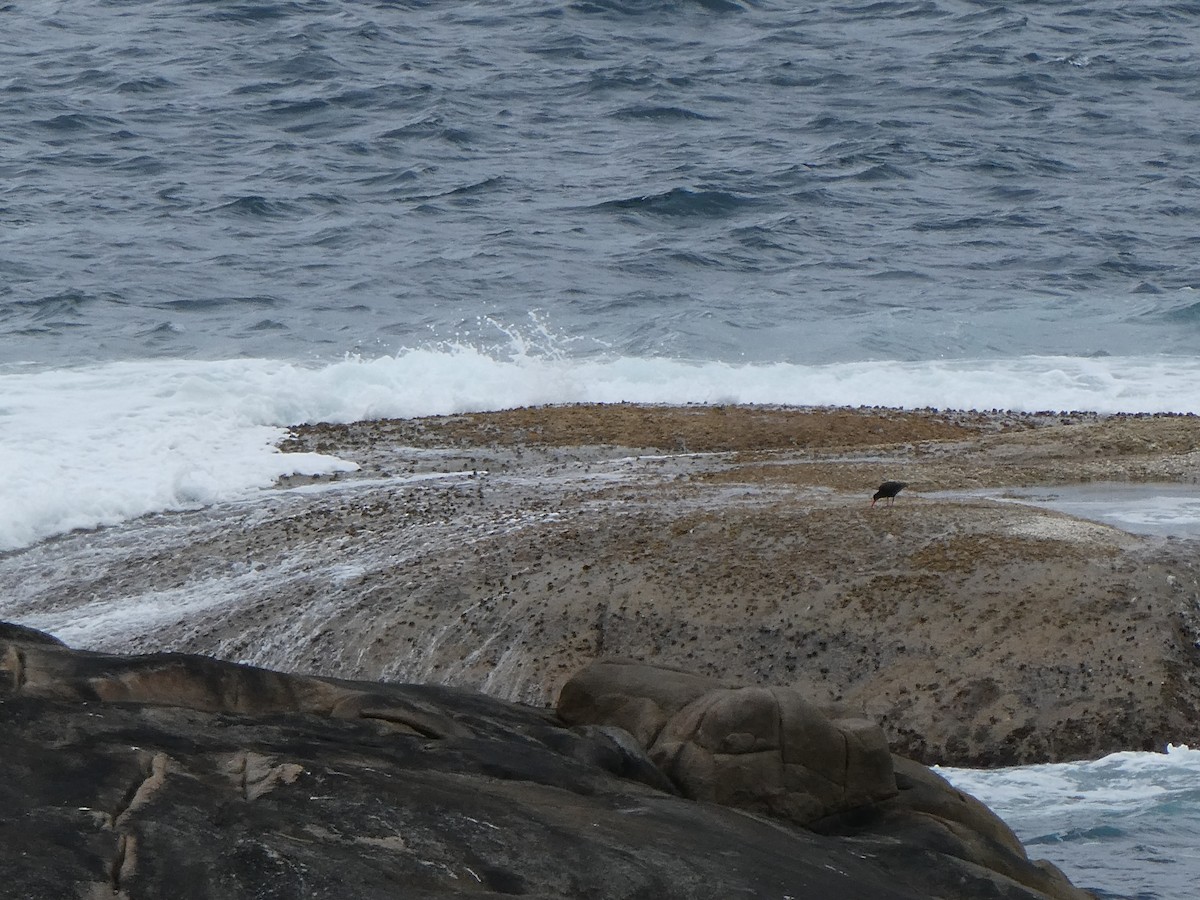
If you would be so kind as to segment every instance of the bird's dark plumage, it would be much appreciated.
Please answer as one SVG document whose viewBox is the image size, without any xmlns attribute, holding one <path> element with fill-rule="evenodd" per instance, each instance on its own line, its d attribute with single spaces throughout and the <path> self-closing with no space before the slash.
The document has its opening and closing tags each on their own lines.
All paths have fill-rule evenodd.
<svg viewBox="0 0 1200 900">
<path fill-rule="evenodd" d="M 894 502 L 894 498 L 903 488 L 907 486 L 907 482 L 893 481 L 886 481 L 881 484 L 879 488 L 872 498 L 871 507 L 880 499 L 887 498 L 889 501 L 889 505 Z"/>
</svg>

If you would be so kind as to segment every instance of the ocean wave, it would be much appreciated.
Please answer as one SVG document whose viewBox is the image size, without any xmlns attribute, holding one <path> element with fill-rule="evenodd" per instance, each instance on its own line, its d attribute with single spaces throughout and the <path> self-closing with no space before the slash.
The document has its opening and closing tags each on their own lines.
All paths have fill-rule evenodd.
<svg viewBox="0 0 1200 900">
<path fill-rule="evenodd" d="M 902 19 L 909 18 L 940 17 L 944 15 L 938 4 L 931 2 L 908 2 L 904 0 L 880 0 L 880 2 L 872 2 L 860 5 L 842 5 L 837 7 L 837 11 L 851 18 L 874 18 L 884 16 Z"/>
<path fill-rule="evenodd" d="M 205 14 L 205 18 L 218 21 L 226 21 L 247 24 L 254 24 L 284 19 L 293 14 L 300 7 L 296 3 L 264 3 L 256 4 L 234 3 L 217 5 Z"/>
<path fill-rule="evenodd" d="M 738 13 L 746 11 L 747 5 L 733 0 L 637 0 L 633 3 L 626 0 L 581 0 L 570 5 L 573 10 L 581 13 L 614 15 L 636 17 L 666 13 L 681 12 L 693 9 L 710 12 L 725 13 Z"/>
<path fill-rule="evenodd" d="M 1164 314 L 1164 318 L 1171 321 L 1189 324 L 1200 324 L 1200 301 L 1184 307 L 1172 310 Z"/>
<path fill-rule="evenodd" d="M 62 317 L 75 319 L 83 316 L 85 307 L 102 298 L 81 291 L 69 290 L 29 300 L 17 300 L 14 305 L 26 312 L 31 320 L 41 322 Z"/>
<path fill-rule="evenodd" d="M 715 117 L 702 114 L 689 109 L 675 106 L 643 105 L 638 105 L 621 108 L 610 115 L 615 119 L 681 120 L 711 120 Z"/>
<path fill-rule="evenodd" d="M 237 297 L 197 297 L 163 301 L 155 306 L 160 309 L 193 312 L 204 312 L 215 308 L 230 307 L 241 307 L 245 306 L 269 308 L 281 305 L 281 301 L 275 297 L 264 295 Z"/>
<path fill-rule="evenodd" d="M 982 800 L 1008 824 L 1035 855 L 1053 852 L 1057 863 L 1076 884 L 1104 897 L 1155 900 L 1193 896 L 1195 842 L 1200 830 L 1200 790 L 1196 789 L 1200 772 L 1200 750 L 1168 744 L 1164 752 L 1118 752 L 1097 760 L 985 770 L 943 768 L 938 771 L 957 787 Z M 1153 876 L 1132 860 L 1162 867 Z"/>
<path fill-rule="evenodd" d="M 84 114 L 80 113 L 64 113 L 48 119 L 36 120 L 30 123 L 52 132 L 71 132 L 102 129 L 106 130 L 121 125 L 120 120 L 109 116 Z"/>
<path fill-rule="evenodd" d="M 684 188 L 674 188 L 664 192 L 603 202 L 592 207 L 592 209 L 639 213 L 667 217 L 694 217 L 707 218 L 728 216 L 747 206 L 754 204 L 754 200 L 729 192 L 717 190 L 691 190 Z"/>
<path fill-rule="evenodd" d="M 296 210 L 295 205 L 287 202 L 270 200 L 260 195 L 246 195 L 212 208 L 209 212 L 221 212 L 240 217 L 257 218 L 285 218 L 291 216 Z"/>
<path fill-rule="evenodd" d="M 18 548 L 73 529 L 112 524 L 156 511 L 187 508 L 245 496 L 288 474 L 346 471 L 352 464 L 318 454 L 283 454 L 274 447 L 288 425 L 422 416 L 551 404 L 639 402 L 655 404 L 734 403 L 1132 412 L 1200 412 L 1200 358 L 1101 358 L 1033 357 L 993 361 L 872 362 L 814 366 L 779 363 L 751 365 L 659 358 L 569 356 L 561 340 L 551 335 L 509 333 L 496 346 L 439 345 L 376 358 L 349 358 L 322 366 L 304 366 L 277 360 L 158 360 L 32 371 L 12 366 L 0 373 L 0 467 L 14 475 L 0 483 L 0 550 Z"/>
</svg>

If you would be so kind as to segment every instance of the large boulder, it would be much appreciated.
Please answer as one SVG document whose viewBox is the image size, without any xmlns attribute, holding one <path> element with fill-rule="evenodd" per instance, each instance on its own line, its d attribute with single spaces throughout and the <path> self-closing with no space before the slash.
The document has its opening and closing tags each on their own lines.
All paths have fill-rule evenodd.
<svg viewBox="0 0 1200 900">
<path fill-rule="evenodd" d="M 645 748 L 651 746 L 667 722 L 688 704 L 725 685 L 715 680 L 673 668 L 649 665 L 634 660 L 599 660 L 579 671 L 566 682 L 560 692 L 556 707 L 560 716 L 570 724 L 604 723 L 628 730 Z"/>
<path fill-rule="evenodd" d="M 767 813 L 803 826 L 823 817 L 895 796 L 897 789 L 886 739 L 878 725 L 862 720 L 830 720 L 795 692 L 786 688 L 749 688 L 714 690 L 688 704 L 667 722 L 650 748 L 650 757 L 682 788 L 684 796 Z"/>
<path fill-rule="evenodd" d="M 860 719 L 831 719 L 793 690 L 779 688 L 727 687 L 718 682 L 676 670 L 623 660 L 603 660 L 588 666 L 565 684 L 558 703 L 559 715 L 570 724 L 606 724 L 628 730 L 687 797 L 765 813 L 802 825 L 896 795 L 897 788 L 886 738 L 877 724 Z"/>
<path fill-rule="evenodd" d="M 1031 861 L 1014 833 L 980 801 L 956 789 L 926 766 L 891 754 L 883 731 L 864 719 L 829 717 L 790 688 L 734 687 L 678 671 L 621 659 L 593 663 L 567 682 L 560 698 L 559 715 L 575 725 L 608 725 L 628 729 L 685 796 L 767 815 L 820 833 L 869 840 L 899 841 L 913 852 L 954 859 L 985 873 L 1003 891 L 1010 881 L 1059 900 L 1079 900 L 1090 895 L 1074 887 L 1058 869 L 1043 861 Z"/>
</svg>

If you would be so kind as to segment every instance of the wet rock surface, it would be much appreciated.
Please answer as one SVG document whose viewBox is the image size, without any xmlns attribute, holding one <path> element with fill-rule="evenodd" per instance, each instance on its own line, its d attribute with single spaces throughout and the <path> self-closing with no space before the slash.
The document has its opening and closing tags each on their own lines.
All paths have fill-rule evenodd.
<svg viewBox="0 0 1200 900">
<path fill-rule="evenodd" d="M 847 794 L 839 808 L 800 827 L 794 817 L 750 808 L 739 794 L 728 804 L 696 801 L 652 763 L 639 740 L 605 715 L 582 714 L 616 691 L 635 705 L 640 692 L 668 715 L 657 741 L 690 706 L 730 690 L 689 675 L 640 665 L 592 667 L 573 684 L 575 725 L 553 713 L 454 688 L 343 681 L 284 674 L 192 655 L 162 654 L 129 657 L 76 651 L 25 628 L 0 623 L 0 783 L 5 851 L 0 857 L 0 895 L 37 900 L 66 897 L 177 898 L 356 897 L 726 898 L 733 896 L 907 900 L 930 897 L 1082 900 L 1085 896 L 1047 864 L 1031 863 L 1003 823 L 925 768 L 878 752 L 857 761 L 877 798 Z M 806 760 L 837 753 L 844 733 L 811 709 Z M 723 735 L 726 746 L 763 737 L 763 728 L 738 721 Z M 718 741 L 724 726 L 709 718 L 706 733 Z M 757 788 L 744 777 L 749 793 L 775 790 L 768 779 Z M 673 701 L 659 682 L 682 684 Z"/>
<path fill-rule="evenodd" d="M 74 646 L 117 651 L 183 650 L 313 675 L 458 685 L 537 706 L 552 705 L 567 679 L 594 660 L 613 656 L 678 667 L 730 684 L 791 687 L 812 703 L 881 724 L 893 751 L 929 763 L 984 765 L 1062 760 L 1200 741 L 1200 610 L 1195 541 L 1136 536 L 1104 524 L 980 495 L 975 491 L 1087 482 L 1182 483 L 1200 477 L 1200 421 L 1193 417 L 770 409 L 747 407 L 654 408 L 620 405 L 519 410 L 432 419 L 299 427 L 282 449 L 335 453 L 362 466 L 353 477 L 292 482 L 251 503 L 152 518 L 117 528 L 76 534 L 0 559 L 0 615 L 59 634 Z M 872 491 L 887 478 L 910 483 L 893 507 L 868 508 Z"/>
</svg>

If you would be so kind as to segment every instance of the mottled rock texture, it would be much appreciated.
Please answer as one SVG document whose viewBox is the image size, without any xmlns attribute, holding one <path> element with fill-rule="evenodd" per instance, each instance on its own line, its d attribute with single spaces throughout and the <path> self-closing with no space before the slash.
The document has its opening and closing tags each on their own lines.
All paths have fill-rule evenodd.
<svg viewBox="0 0 1200 900">
<path fill-rule="evenodd" d="M 1009 487 L 1112 482 L 1186 486 L 1200 478 L 1200 417 L 1021 414 L 922 411 L 611 405 L 531 409 L 425 419 L 298 427 L 283 449 L 329 452 L 361 464 L 358 474 L 314 483 L 298 478 L 249 502 L 162 516 L 56 539 L 0 558 L 0 616 L 53 632 L 77 647 L 113 652 L 184 651 L 309 675 L 457 686 L 536 706 L 552 705 L 567 680 L 595 659 L 617 656 L 699 672 L 731 685 L 792 688 L 808 701 L 880 723 L 893 752 L 928 763 L 987 766 L 1094 758 L 1118 750 L 1162 750 L 1167 743 L 1200 743 L 1200 553 L 1196 539 L 1150 537 L 997 496 Z M 893 507 L 868 507 L 873 490 L 891 477 L 909 483 Z"/>
<path fill-rule="evenodd" d="M 726 688 L 698 676 L 628 661 L 595 663 L 565 685 L 558 704 L 559 715 L 572 724 L 612 724 L 626 729 L 638 737 L 652 759 L 688 797 L 760 812 L 804 826 L 823 818 L 889 799 L 898 792 L 884 732 L 874 723 L 859 719 L 831 719 L 794 691 L 784 688 L 744 687 Z"/>
<path fill-rule="evenodd" d="M 1043 862 L 1031 863 L 1018 840 L 1001 820 L 973 798 L 957 790 L 925 766 L 889 753 L 885 736 L 876 724 L 860 719 L 830 718 L 792 690 L 781 688 L 730 687 L 684 672 L 619 659 L 594 663 L 567 682 L 560 697 L 558 714 L 570 724 L 614 724 L 629 730 L 687 797 L 760 813 L 819 832 L 859 838 L 890 836 L 915 849 L 946 855 L 964 863 L 999 873 L 1047 896 L 1067 898 L 1086 896 L 1069 885 L 1055 867 Z"/>
<path fill-rule="evenodd" d="M 288 675 L 197 656 L 164 654 L 129 657 L 75 651 L 31 630 L 0 624 L 0 840 L 0 897 L 52 900 L 68 897 L 203 900 L 254 898 L 431 898 L 517 896 L 544 898 L 726 898 L 735 896 L 867 900 L 1083 898 L 1054 870 L 1028 862 L 1012 835 L 983 808 L 916 763 L 881 758 L 865 723 L 842 727 L 786 693 L 755 690 L 755 710 L 801 708 L 814 759 L 838 756 L 821 741 L 863 740 L 864 797 L 847 794 L 822 818 L 754 808 L 762 791 L 746 780 L 729 805 L 689 799 L 689 767 L 676 756 L 673 784 L 642 749 L 647 732 L 636 738 L 606 714 L 573 727 L 553 713 L 446 687 L 352 682 Z M 715 710 L 736 690 L 641 666 L 615 676 L 623 695 L 662 712 L 655 745 L 698 709 Z M 731 712 L 699 716 L 700 730 L 681 727 L 675 737 L 708 748 L 751 748 L 808 766 L 807 752 L 789 744 L 792 730 Z M 580 676 L 597 700 L 577 703 L 574 710 L 612 708 L 603 667 Z"/>
</svg>

